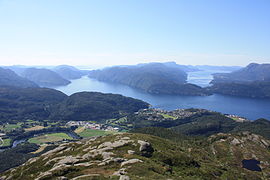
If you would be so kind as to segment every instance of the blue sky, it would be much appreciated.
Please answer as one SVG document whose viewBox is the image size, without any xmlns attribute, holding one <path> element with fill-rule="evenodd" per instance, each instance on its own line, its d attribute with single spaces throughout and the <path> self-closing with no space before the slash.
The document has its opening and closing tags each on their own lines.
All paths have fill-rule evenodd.
<svg viewBox="0 0 270 180">
<path fill-rule="evenodd" d="M 0 65 L 22 64 L 31 65 L 53 65 L 60 64 L 83 65 L 102 65 L 133 64 L 154 61 L 175 61 L 180 64 L 241 65 L 245 65 L 251 62 L 265 63 L 270 62 L 270 0 L 162 0 L 32 0 L 0 0 Z"/>
</svg>

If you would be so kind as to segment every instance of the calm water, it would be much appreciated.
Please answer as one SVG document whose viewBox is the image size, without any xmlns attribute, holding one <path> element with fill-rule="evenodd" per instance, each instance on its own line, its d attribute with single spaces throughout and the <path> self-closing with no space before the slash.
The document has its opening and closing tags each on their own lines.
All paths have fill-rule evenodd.
<svg viewBox="0 0 270 180">
<path fill-rule="evenodd" d="M 124 85 L 114 84 L 102 82 L 86 77 L 81 77 L 83 78 L 77 80 L 73 80 L 72 83 L 67 86 L 59 87 L 57 89 L 69 95 L 77 92 L 86 91 L 93 91 L 107 93 L 111 93 L 120 94 L 131 97 L 143 100 L 149 103 L 154 107 L 163 109 L 170 110 L 185 108 L 202 108 L 224 113 L 233 114 L 245 117 L 251 120 L 254 120 L 260 118 L 265 118 L 270 119 L 270 113 L 269 109 L 270 105 L 270 100 L 245 98 L 219 95 L 215 94 L 215 95 L 200 97 L 202 96 L 186 96 L 164 95 L 154 95 L 142 92 L 142 91 L 135 89 L 129 87 Z"/>
<path fill-rule="evenodd" d="M 206 87 L 210 85 L 209 84 L 213 78 L 212 74 L 217 73 L 228 73 L 231 71 L 211 71 L 207 70 L 209 71 L 200 71 L 190 72 L 188 73 L 188 77 L 187 81 L 190 83 L 198 85 L 202 87 Z"/>
<path fill-rule="evenodd" d="M 242 162 L 243 168 L 245 168 L 252 171 L 261 171 L 260 165 L 259 167 L 258 164 L 260 164 L 260 161 L 258 161 L 254 159 L 249 159 L 251 160 L 243 160 Z"/>
</svg>

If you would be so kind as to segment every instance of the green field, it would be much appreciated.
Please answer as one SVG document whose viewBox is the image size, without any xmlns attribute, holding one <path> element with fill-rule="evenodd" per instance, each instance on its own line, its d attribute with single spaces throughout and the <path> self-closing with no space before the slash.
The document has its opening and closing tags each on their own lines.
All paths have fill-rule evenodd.
<svg viewBox="0 0 270 180">
<path fill-rule="evenodd" d="M 21 123 L 16 123 L 18 124 L 7 124 L 3 126 L 1 126 L 1 129 L 5 132 L 9 132 L 13 130 L 13 129 L 20 128 L 21 127 Z"/>
<path fill-rule="evenodd" d="M 0 145 L 1 146 L 10 146 L 11 140 L 12 139 L 3 139 L 3 143 L 1 140 Z"/>
<path fill-rule="evenodd" d="M 88 137 L 99 136 L 103 136 L 105 135 L 115 133 L 111 131 L 96 130 L 90 129 L 84 129 L 84 131 L 78 133 L 78 135 L 84 138 Z"/>
<path fill-rule="evenodd" d="M 170 118 L 174 120 L 178 118 L 177 117 L 171 116 L 167 114 L 160 113 L 160 115 L 161 115 L 165 118 L 167 119 Z"/>
<path fill-rule="evenodd" d="M 53 142 L 61 141 L 67 139 L 73 139 L 65 133 L 50 133 L 52 134 L 47 134 L 35 137 L 32 138 L 28 140 L 29 143 L 42 144 Z"/>
</svg>

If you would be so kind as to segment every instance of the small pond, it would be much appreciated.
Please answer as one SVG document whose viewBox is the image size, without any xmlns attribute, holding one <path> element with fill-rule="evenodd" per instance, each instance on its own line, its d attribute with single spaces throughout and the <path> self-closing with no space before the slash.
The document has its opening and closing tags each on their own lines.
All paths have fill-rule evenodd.
<svg viewBox="0 0 270 180">
<path fill-rule="evenodd" d="M 245 168 L 252 171 L 261 171 L 261 168 L 257 165 L 260 164 L 260 161 L 258 161 L 254 159 L 250 159 L 248 160 L 242 160 L 242 164 L 243 168 Z"/>
</svg>

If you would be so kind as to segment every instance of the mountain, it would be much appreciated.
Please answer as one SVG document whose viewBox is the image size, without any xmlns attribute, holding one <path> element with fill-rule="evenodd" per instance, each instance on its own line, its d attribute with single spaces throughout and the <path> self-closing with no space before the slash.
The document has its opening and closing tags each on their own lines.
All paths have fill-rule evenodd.
<svg viewBox="0 0 270 180">
<path fill-rule="evenodd" d="M 270 98 L 270 82 L 262 81 L 256 81 L 252 82 L 236 82 L 218 83 L 214 82 L 214 83 L 211 87 L 207 88 L 210 92 L 215 93 L 223 94 L 227 95 L 238 96 L 254 98 Z"/>
<path fill-rule="evenodd" d="M 218 133 L 226 133 L 230 132 L 236 127 L 241 124 L 230 118 L 229 118 L 222 114 L 214 112 L 204 112 L 206 113 L 199 114 L 192 116 L 191 117 L 184 120 L 182 120 L 186 122 L 173 127 L 172 128 L 174 131 L 183 134 L 190 135 L 209 136 Z M 270 129 L 270 125 L 268 128 Z"/>
<path fill-rule="evenodd" d="M 172 68 L 176 68 L 187 73 L 188 72 L 200 71 L 201 70 L 196 67 L 191 65 L 180 65 L 173 61 L 169 62 L 160 63 L 168 67 Z M 146 63 L 138 64 L 137 66 L 151 65 L 152 63 L 153 65 L 157 64 L 157 62 L 153 62 L 151 63 Z"/>
<path fill-rule="evenodd" d="M 270 64 L 260 64 L 252 63 L 250 64 L 244 68 L 241 69 L 230 73 L 220 73 L 214 74 L 214 78 L 212 82 L 213 84 L 217 83 L 232 82 L 248 82 L 261 81 L 265 81 L 269 82 L 270 80 Z"/>
<path fill-rule="evenodd" d="M 78 79 L 82 77 L 82 76 L 86 74 L 85 73 L 76 68 L 72 66 L 64 65 L 59 65 L 61 66 L 56 66 L 56 67 L 52 69 L 54 71 L 64 78 L 69 80 Z"/>
<path fill-rule="evenodd" d="M 212 113 L 206 114 L 199 116 L 195 116 L 191 117 L 189 121 L 187 121 L 184 123 L 177 126 L 172 127 L 171 129 L 181 134 L 196 136 L 209 136 L 218 133 L 235 133 L 248 131 L 249 132 L 255 133 L 264 137 L 270 139 L 270 121 L 265 119 L 260 119 L 253 121 L 249 121 L 247 120 L 243 122 L 238 122 L 221 114 L 213 112 Z"/>
<path fill-rule="evenodd" d="M 60 128 L 65 125 L 67 121 L 94 121 L 110 126 L 123 127 L 129 127 L 130 134 L 123 131 L 100 137 L 96 137 L 69 142 L 65 140 L 53 144 L 49 143 L 45 147 L 26 143 L 0 153 L 0 179 L 6 180 L 11 179 L 17 180 L 26 179 L 115 179 L 144 179 L 148 180 L 161 179 L 203 179 L 208 180 L 221 179 L 270 179 L 270 139 L 270 121 L 263 119 L 259 119 L 255 121 L 242 120 L 238 118 L 233 119 L 226 115 L 202 109 L 182 109 L 171 111 L 156 109 L 149 109 L 149 104 L 142 101 L 120 95 L 91 92 L 82 92 L 68 96 L 56 90 L 45 88 L 0 88 L 0 124 L 23 124 L 30 121 L 62 122 L 61 126 L 54 128 Z M 11 138 L 10 134 L 26 138 L 27 133 L 13 130 L 5 135 Z M 44 128 L 47 132 L 49 132 L 50 128 Z M 33 135 L 39 131 L 32 131 Z M 252 166 L 247 165 L 253 162 Z"/>
<path fill-rule="evenodd" d="M 21 76 L 30 80 L 42 87 L 49 87 L 62 86 L 66 85 L 70 83 L 71 82 L 61 77 L 60 75 L 53 71 L 48 69 L 26 68 L 22 73 Z"/>
<path fill-rule="evenodd" d="M 17 74 L 21 76 L 23 76 L 25 70 L 26 70 L 29 68 L 46 69 L 51 70 L 55 72 L 65 79 L 69 80 L 78 79 L 82 77 L 83 75 L 87 75 L 89 71 L 87 70 L 82 70 L 78 69 L 75 67 L 67 65 L 51 66 L 37 66 L 33 67 L 27 66 L 17 65 L 13 65 L 15 66 L 5 66 L 6 69 L 9 69 L 13 71 Z"/>
<path fill-rule="evenodd" d="M 108 68 L 101 70 L 97 70 L 89 72 L 89 77 L 97 79 L 97 80 L 110 82 L 123 84 L 135 88 L 142 90 L 149 93 L 156 94 L 167 94 L 190 95 L 207 95 L 206 91 L 202 88 L 198 86 L 192 84 L 186 83 L 187 76 L 186 72 L 182 71 L 177 67 L 173 67 L 160 63 L 150 63 L 148 64 L 141 64 L 133 66 L 120 66 Z"/>
<path fill-rule="evenodd" d="M 18 75 L 21 76 L 21 75 L 25 70 L 25 69 L 29 68 L 29 67 L 22 65 L 14 65 L 12 66 L 4 66 L 3 68 L 12 70 L 14 72 Z"/>
<path fill-rule="evenodd" d="M 202 109 L 180 109 L 171 111 L 167 111 L 158 109 L 153 109 L 149 108 L 149 109 L 140 110 L 138 113 L 132 114 L 126 117 L 125 122 L 115 120 L 113 123 L 118 125 L 122 127 L 127 127 L 132 131 L 137 129 L 149 127 L 154 127 L 165 128 L 170 129 L 177 133 L 186 135 L 191 136 L 209 136 L 218 133 L 223 133 L 242 132 L 247 131 L 258 134 L 266 138 L 270 138 L 270 120 L 260 119 L 254 121 L 242 120 L 238 121 L 238 117 L 234 119 L 229 116 L 220 113 Z"/>
<path fill-rule="evenodd" d="M 148 108 L 149 104 L 139 100 L 115 94 L 106 94 L 95 92 L 83 92 L 79 93 L 75 93 L 67 98 L 56 107 L 54 112 L 50 116 L 51 119 L 55 119 L 67 121 L 96 121 L 98 122 L 108 120 L 106 119 L 118 118 L 129 113 L 133 113 L 141 109 Z"/>
<path fill-rule="evenodd" d="M 229 73 L 221 73 L 213 74 L 214 78 L 211 83 L 213 85 L 209 88 L 208 88 L 210 92 L 224 94 L 228 95 L 241 96 L 256 98 L 270 98 L 270 64 L 261 64 L 251 63 L 246 67 L 236 71 Z"/>
<path fill-rule="evenodd" d="M 257 119 L 259 120 L 251 121 L 246 121 L 242 123 L 238 124 L 238 126 L 233 129 L 232 132 L 242 132 L 246 131 L 261 135 L 262 136 L 266 138 L 270 139 L 270 121 L 265 119 Z"/>
<path fill-rule="evenodd" d="M 10 123 L 14 121 L 16 125 L 17 121 L 23 121 L 28 119 L 37 120 L 43 120 L 48 119 L 50 114 L 50 110 L 55 104 L 59 103 L 64 100 L 68 96 L 63 93 L 59 91 L 51 89 L 43 88 L 9 88 L 0 88 L 0 123 L 8 122 Z"/>
<path fill-rule="evenodd" d="M 53 89 L 43 88 L 7 88 L 0 88 L 0 123 L 9 122 L 13 122 L 24 121 L 29 119 L 36 120 L 49 120 L 62 121 L 60 120 L 69 121 L 73 120 L 82 121 L 90 120 L 93 121 L 100 121 L 117 117 L 119 117 L 138 111 L 139 109 L 148 108 L 149 104 L 139 100 L 122 96 L 123 95 L 107 94 L 92 92 L 86 92 L 78 93 L 68 96 L 61 92 Z"/>
<path fill-rule="evenodd" d="M 229 72 L 236 71 L 242 68 L 241 66 L 219 66 L 203 65 L 197 65 L 193 67 L 197 68 L 198 70 L 207 71 L 224 71 Z"/>
<path fill-rule="evenodd" d="M 180 139 L 176 142 L 155 136 L 145 134 L 131 133 L 124 133 L 99 137 L 63 144 L 54 149 L 42 154 L 38 157 L 31 158 L 27 162 L 20 166 L 12 169 L 1 174 L 1 179 L 5 180 L 10 179 L 16 180 L 27 179 L 70 179 L 74 180 L 85 179 L 117 179 L 121 180 L 140 179 L 144 180 L 169 179 L 175 180 L 180 179 L 194 179 L 211 180 L 234 179 L 247 179 L 251 180 L 270 179 L 270 156 L 269 149 L 270 141 L 258 135 L 245 132 L 236 134 L 217 134 L 204 139 Z M 248 162 L 253 162 L 252 167 L 246 166 Z"/>
<path fill-rule="evenodd" d="M 10 86 L 26 88 L 27 87 L 38 87 L 38 85 L 31 81 L 25 78 L 23 78 L 19 76 L 11 70 L 2 68 L 0 68 L 0 86 Z"/>
</svg>

